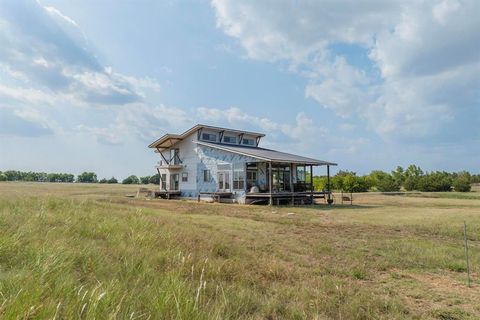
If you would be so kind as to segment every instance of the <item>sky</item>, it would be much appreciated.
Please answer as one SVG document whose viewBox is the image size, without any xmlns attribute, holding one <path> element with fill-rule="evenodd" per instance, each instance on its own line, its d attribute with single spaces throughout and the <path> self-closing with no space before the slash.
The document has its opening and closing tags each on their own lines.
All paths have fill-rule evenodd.
<svg viewBox="0 0 480 320">
<path fill-rule="evenodd" d="M 381 0 L 211 0 L 120 1 L 108 0 L 0 0 L 0 171 L 14 170 L 79 173 L 92 170 L 100 177 L 156 174 L 154 167 L 159 158 L 147 145 L 166 133 L 180 133 L 199 123 L 266 133 L 262 146 L 338 163 L 338 170 L 349 170 L 363 174 L 375 169 L 388 170 L 413 163 L 429 171 L 436 170 L 480 172 L 480 0 L 385 1 Z"/>
</svg>

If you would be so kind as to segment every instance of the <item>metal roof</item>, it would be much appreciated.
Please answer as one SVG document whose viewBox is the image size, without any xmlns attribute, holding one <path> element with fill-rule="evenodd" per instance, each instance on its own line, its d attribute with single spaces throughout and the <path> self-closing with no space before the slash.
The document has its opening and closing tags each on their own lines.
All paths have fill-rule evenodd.
<svg viewBox="0 0 480 320">
<path fill-rule="evenodd" d="M 195 141 L 197 144 L 222 150 L 252 157 L 258 159 L 271 162 L 291 163 L 311 165 L 321 166 L 324 165 L 338 165 L 335 163 L 329 162 L 305 157 L 287 153 L 258 147 L 252 147 L 236 145 L 228 145 L 216 143 L 209 143 L 201 141 Z"/>
<path fill-rule="evenodd" d="M 203 128 L 208 129 L 220 131 L 225 131 L 235 133 L 242 133 L 258 137 L 263 137 L 266 135 L 262 133 L 233 129 L 212 126 L 200 124 L 198 124 L 179 135 L 177 134 L 166 134 L 152 143 L 147 147 L 151 148 L 166 149 L 171 147 L 174 144 L 182 140 L 191 134 L 198 130 Z"/>
</svg>

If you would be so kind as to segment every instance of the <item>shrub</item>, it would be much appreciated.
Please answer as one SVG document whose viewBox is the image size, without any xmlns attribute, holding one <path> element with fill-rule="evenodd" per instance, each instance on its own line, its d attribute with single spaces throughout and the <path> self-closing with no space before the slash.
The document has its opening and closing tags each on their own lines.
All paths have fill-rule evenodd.
<svg viewBox="0 0 480 320">
<path fill-rule="evenodd" d="M 419 177 L 411 176 L 405 179 L 403 186 L 406 189 L 404 190 L 410 191 L 417 190 L 418 188 L 418 183 Z"/>
<path fill-rule="evenodd" d="M 388 175 L 387 175 L 382 178 L 383 179 L 378 180 L 377 185 L 377 189 L 382 192 L 395 192 L 400 190 L 400 185 L 398 182 L 394 180 L 392 176 Z"/>
<path fill-rule="evenodd" d="M 385 172 L 376 170 L 378 171 L 372 171 L 368 177 L 367 178 L 371 186 L 376 188 L 378 191 L 385 192 L 399 191 L 400 189 L 400 183 L 394 179 L 391 175 Z"/>
<path fill-rule="evenodd" d="M 2 173 L 0 173 L 0 181 L 7 181 L 8 180 L 6 175 Z"/>
<path fill-rule="evenodd" d="M 417 187 L 419 191 L 430 192 L 451 191 L 452 182 L 452 178 L 448 173 L 444 172 L 433 172 L 425 175 L 419 178 Z"/>
<path fill-rule="evenodd" d="M 458 176 L 453 182 L 453 187 L 455 191 L 460 192 L 467 192 L 471 191 L 471 185 L 469 179 L 465 177 L 461 176 Z"/>
<path fill-rule="evenodd" d="M 137 176 L 133 175 L 130 176 L 126 178 L 122 181 L 122 184 L 139 184 L 140 182 L 139 178 Z"/>
</svg>

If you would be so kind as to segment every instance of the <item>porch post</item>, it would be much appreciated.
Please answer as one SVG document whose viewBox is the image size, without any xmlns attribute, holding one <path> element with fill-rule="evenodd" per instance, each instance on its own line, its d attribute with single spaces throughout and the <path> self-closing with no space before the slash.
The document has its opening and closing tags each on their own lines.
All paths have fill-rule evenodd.
<svg viewBox="0 0 480 320">
<path fill-rule="evenodd" d="M 293 179 L 293 165 L 294 164 L 290 163 L 290 190 L 292 197 L 292 205 L 294 205 L 294 196 Z"/>
<path fill-rule="evenodd" d="M 273 163 L 269 162 L 269 205 L 273 205 L 272 190 L 273 177 L 272 172 L 272 164 Z"/>
<path fill-rule="evenodd" d="M 311 200 L 311 204 L 314 205 L 313 190 L 314 189 L 313 186 L 313 167 L 314 166 L 310 165 L 310 192 Z"/>
<path fill-rule="evenodd" d="M 328 197 L 328 201 L 327 201 L 330 205 L 331 199 L 331 195 L 330 178 L 330 165 L 327 165 L 327 187 Z"/>
</svg>

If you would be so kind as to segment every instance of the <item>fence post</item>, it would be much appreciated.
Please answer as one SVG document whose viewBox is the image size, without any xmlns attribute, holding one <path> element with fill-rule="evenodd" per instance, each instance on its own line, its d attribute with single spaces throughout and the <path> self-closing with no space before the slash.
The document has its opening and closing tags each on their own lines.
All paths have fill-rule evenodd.
<svg viewBox="0 0 480 320">
<path fill-rule="evenodd" d="M 466 221 L 464 221 L 464 236 L 465 248 L 465 252 L 467 268 L 467 275 L 468 279 L 467 283 L 469 288 L 471 286 L 470 271 L 469 259 L 467 234 L 467 228 Z"/>
</svg>

